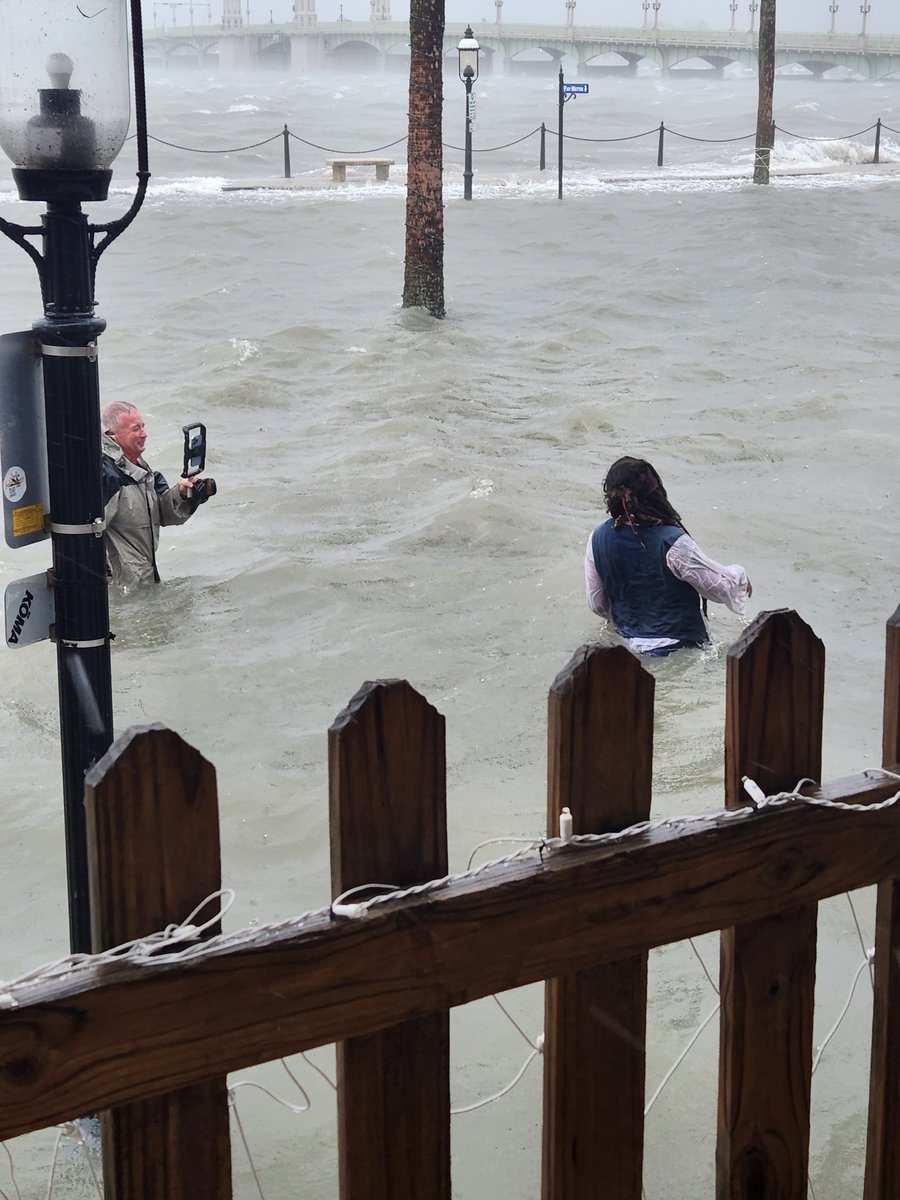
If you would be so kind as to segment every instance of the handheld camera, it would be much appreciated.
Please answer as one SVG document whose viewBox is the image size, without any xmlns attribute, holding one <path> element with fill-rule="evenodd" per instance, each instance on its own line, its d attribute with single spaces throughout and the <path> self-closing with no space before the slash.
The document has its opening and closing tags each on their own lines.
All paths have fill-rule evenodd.
<svg viewBox="0 0 900 1200">
<path fill-rule="evenodd" d="M 182 477 L 186 479 L 195 477 L 204 470 L 206 458 L 206 428 L 203 423 L 197 422 L 183 426 L 184 442 L 184 457 Z M 218 491 L 215 480 L 208 478 L 197 480 L 192 489 L 192 497 L 198 505 L 204 503 Z"/>
</svg>

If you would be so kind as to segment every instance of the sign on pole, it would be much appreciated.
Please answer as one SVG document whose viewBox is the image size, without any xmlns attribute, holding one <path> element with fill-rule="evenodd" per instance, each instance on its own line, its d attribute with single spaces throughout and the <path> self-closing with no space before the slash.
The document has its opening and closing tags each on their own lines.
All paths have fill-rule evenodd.
<svg viewBox="0 0 900 1200">
<path fill-rule="evenodd" d="M 46 539 L 49 535 L 45 519 L 49 511 L 49 493 L 42 367 L 35 336 L 31 331 L 0 335 L 0 464 L 5 540 L 10 547 L 17 548 Z"/>
<path fill-rule="evenodd" d="M 476 98 L 474 94 L 470 93 L 467 98 L 467 114 L 470 122 L 474 122 L 476 114 Z"/>
<path fill-rule="evenodd" d="M 55 623 L 55 605 L 53 591 L 50 585 L 47 571 L 15 581 L 6 586 L 4 600 L 6 645 L 12 648 L 19 648 L 47 639 L 50 635 L 50 626 Z"/>
<path fill-rule="evenodd" d="M 562 200 L 563 192 L 563 150 L 564 146 L 563 117 L 565 104 L 575 96 L 589 93 L 589 85 L 585 83 L 565 83 L 562 65 L 559 67 L 558 117 L 558 198 Z"/>
</svg>

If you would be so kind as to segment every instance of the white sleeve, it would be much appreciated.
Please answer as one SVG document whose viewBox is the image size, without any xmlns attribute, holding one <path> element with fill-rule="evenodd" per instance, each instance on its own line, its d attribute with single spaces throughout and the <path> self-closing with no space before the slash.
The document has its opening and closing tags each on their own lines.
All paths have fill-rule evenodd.
<svg viewBox="0 0 900 1200">
<path fill-rule="evenodd" d="M 592 545 L 593 533 L 588 539 L 586 548 L 584 564 L 586 594 L 589 607 L 596 615 L 609 619 L 611 612 L 608 597 L 594 561 Z"/>
<path fill-rule="evenodd" d="M 702 597 L 725 605 L 732 611 L 741 615 L 745 613 L 749 590 L 749 581 L 745 569 L 738 565 L 723 566 L 705 555 L 692 538 L 685 534 L 670 546 L 666 559 L 667 565 L 674 575 L 691 585 Z"/>
</svg>

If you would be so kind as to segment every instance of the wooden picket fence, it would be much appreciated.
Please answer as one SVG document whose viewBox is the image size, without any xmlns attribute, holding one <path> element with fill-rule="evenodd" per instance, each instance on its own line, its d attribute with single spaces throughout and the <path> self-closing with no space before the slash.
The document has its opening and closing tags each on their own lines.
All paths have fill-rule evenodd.
<svg viewBox="0 0 900 1200">
<path fill-rule="evenodd" d="M 811 797 L 852 806 L 850 811 L 793 800 L 736 818 L 724 812 L 697 823 L 658 824 L 615 843 L 560 846 L 373 907 L 358 919 L 337 918 L 326 910 L 296 924 L 213 943 L 185 962 L 117 961 L 17 987 L 17 1006 L 0 1011 L 0 1139 L 102 1110 L 105 1196 L 120 1200 L 225 1200 L 232 1194 L 226 1073 L 328 1043 L 338 1043 L 339 1192 L 343 1200 L 450 1200 L 449 1008 L 478 998 L 546 979 L 542 1195 L 545 1200 L 641 1200 L 648 951 L 654 947 L 721 929 L 721 1003 L 716 1200 L 807 1200 L 817 901 L 878 883 L 874 1007 L 865 1200 L 895 1200 L 900 1194 L 900 907 L 900 805 L 863 811 L 897 792 L 897 780 L 875 770 L 804 791 Z M 88 777 L 86 795 L 90 841 L 94 945 L 99 950 L 178 922 L 221 884 L 214 768 L 172 732 L 155 726 L 126 733 Z M 444 718 L 403 680 L 365 684 L 328 731 L 333 894 L 376 880 L 404 887 L 447 874 Z M 584 647 L 558 676 L 549 692 L 547 833 L 556 836 L 560 809 L 571 809 L 576 834 L 620 831 L 650 816 L 654 679 L 625 648 Z M 770 795 L 821 774 L 824 646 L 796 614 L 781 610 L 759 617 L 727 655 L 726 808 L 745 806 L 744 774 Z M 900 758 L 900 608 L 888 622 L 883 762 L 895 772 Z"/>
</svg>

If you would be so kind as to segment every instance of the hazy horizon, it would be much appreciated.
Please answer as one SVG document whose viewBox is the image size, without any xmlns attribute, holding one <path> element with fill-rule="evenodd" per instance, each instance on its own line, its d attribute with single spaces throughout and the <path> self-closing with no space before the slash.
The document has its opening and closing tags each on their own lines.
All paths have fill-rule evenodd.
<svg viewBox="0 0 900 1200">
<path fill-rule="evenodd" d="M 836 3 L 835 32 L 842 34 L 860 34 L 862 19 L 860 0 L 779 0 L 777 18 L 779 29 L 827 34 L 831 27 L 831 6 Z M 731 2 L 738 3 L 734 28 L 747 31 L 750 25 L 749 0 L 660 0 L 659 21 L 661 27 L 698 29 L 706 27 L 727 30 L 731 24 Z M 182 0 L 178 3 L 144 0 L 145 21 L 148 28 L 190 25 L 192 7 L 194 24 L 221 23 L 222 0 Z M 642 27 L 644 16 L 642 0 L 576 0 L 575 25 Z M 566 16 L 565 0 L 503 0 L 502 21 L 564 25 Z M 240 0 L 245 23 L 249 9 L 250 24 L 289 22 L 292 17 L 292 0 Z M 447 21 L 477 24 L 495 21 L 495 0 L 446 0 Z M 867 32 L 874 35 L 900 32 L 900 14 L 895 0 L 868 0 Z M 369 20 L 370 0 L 315 0 L 317 15 L 323 21 L 334 21 L 342 15 L 346 20 L 360 21 Z M 406 21 L 409 11 L 409 0 L 390 0 L 392 18 Z"/>
</svg>

